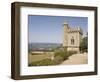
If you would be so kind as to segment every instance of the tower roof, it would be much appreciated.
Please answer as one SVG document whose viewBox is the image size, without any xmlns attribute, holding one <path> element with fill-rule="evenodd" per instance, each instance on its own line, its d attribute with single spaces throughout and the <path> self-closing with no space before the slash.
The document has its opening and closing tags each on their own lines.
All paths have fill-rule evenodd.
<svg viewBox="0 0 100 82">
<path fill-rule="evenodd" d="M 67 24 L 69 23 L 65 20 L 63 24 Z"/>
</svg>

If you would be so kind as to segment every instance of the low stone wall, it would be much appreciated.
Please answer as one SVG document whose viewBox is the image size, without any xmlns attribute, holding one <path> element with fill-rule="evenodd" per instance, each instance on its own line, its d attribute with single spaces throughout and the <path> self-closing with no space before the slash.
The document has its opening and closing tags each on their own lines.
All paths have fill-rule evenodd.
<svg viewBox="0 0 100 82">
<path fill-rule="evenodd" d="M 80 52 L 78 47 L 76 48 L 68 47 L 67 50 L 70 51 L 77 51 L 79 53 Z"/>
</svg>

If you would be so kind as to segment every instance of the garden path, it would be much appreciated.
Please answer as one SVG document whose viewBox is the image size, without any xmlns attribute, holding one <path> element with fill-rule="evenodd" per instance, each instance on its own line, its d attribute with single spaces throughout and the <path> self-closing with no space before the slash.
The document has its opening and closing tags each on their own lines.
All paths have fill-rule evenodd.
<svg viewBox="0 0 100 82">
<path fill-rule="evenodd" d="M 88 62 L 88 57 L 87 53 L 82 53 L 84 54 L 75 54 L 69 57 L 70 58 L 66 60 L 60 65 L 69 65 L 82 64 L 87 64 Z"/>
</svg>

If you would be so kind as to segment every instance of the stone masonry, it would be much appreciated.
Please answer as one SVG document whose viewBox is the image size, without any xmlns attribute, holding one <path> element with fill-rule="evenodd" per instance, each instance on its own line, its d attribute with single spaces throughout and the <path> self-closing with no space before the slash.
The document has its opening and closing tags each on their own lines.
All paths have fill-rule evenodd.
<svg viewBox="0 0 100 82">
<path fill-rule="evenodd" d="M 82 38 L 83 33 L 81 28 L 79 26 L 77 27 L 71 28 L 67 22 L 65 21 L 63 24 L 63 47 L 67 49 L 68 51 L 72 50 L 70 51 L 75 51 L 79 52 L 80 42 Z"/>
</svg>

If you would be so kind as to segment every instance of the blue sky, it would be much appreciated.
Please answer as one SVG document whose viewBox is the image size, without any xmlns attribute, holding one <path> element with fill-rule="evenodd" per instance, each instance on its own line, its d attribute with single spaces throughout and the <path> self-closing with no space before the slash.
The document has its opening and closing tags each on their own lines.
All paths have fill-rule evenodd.
<svg viewBox="0 0 100 82">
<path fill-rule="evenodd" d="M 28 18 L 28 33 L 29 43 L 35 42 L 46 43 L 62 43 L 63 39 L 63 22 L 66 21 L 68 22 L 69 26 L 74 28 L 75 27 L 79 26 L 84 30 L 82 31 L 87 32 L 88 24 L 88 18 L 86 17 L 78 17 L 62 16 L 45 16 L 33 15 L 29 15 Z"/>
</svg>

